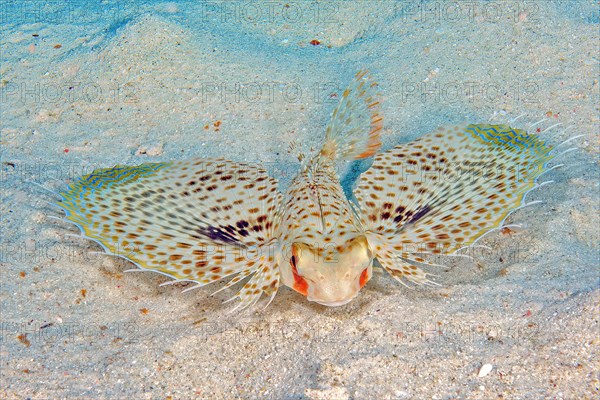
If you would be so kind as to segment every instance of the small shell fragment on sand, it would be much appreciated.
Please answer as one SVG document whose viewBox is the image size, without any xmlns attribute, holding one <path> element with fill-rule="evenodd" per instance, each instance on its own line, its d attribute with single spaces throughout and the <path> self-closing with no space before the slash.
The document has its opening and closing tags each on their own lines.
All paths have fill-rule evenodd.
<svg viewBox="0 0 600 400">
<path fill-rule="evenodd" d="M 493 369 L 493 365 L 488 363 L 482 365 L 478 373 L 478 377 L 484 377 L 488 375 L 492 370 Z"/>
<path fill-rule="evenodd" d="M 163 154 L 163 146 L 162 142 L 157 144 L 147 145 L 143 145 L 139 147 L 135 153 L 136 156 L 143 155 L 154 156 L 158 156 Z"/>
</svg>

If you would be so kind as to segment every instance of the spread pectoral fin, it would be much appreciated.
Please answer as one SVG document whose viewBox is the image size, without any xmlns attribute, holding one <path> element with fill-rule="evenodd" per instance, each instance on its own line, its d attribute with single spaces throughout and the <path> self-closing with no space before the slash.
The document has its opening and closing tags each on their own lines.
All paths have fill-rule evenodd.
<svg viewBox="0 0 600 400">
<path fill-rule="evenodd" d="M 251 292 L 243 288 L 238 294 L 245 304 L 252 302 L 264 292 L 272 293 L 277 289 L 279 278 L 273 259 L 265 256 L 277 225 L 276 216 L 281 196 L 277 189 L 277 182 L 259 167 L 222 160 L 190 160 L 167 163 L 153 163 L 132 167 L 117 167 L 97 170 L 71 184 L 60 194 L 62 198 L 57 204 L 65 210 L 67 219 L 81 228 L 83 235 L 101 244 L 108 253 L 121 256 L 133 262 L 143 269 L 162 273 L 178 280 L 192 281 L 202 285 L 242 272 L 253 276 L 251 286 L 256 283 Z"/>
<path fill-rule="evenodd" d="M 442 128 L 411 143 L 399 146 L 376 156 L 372 167 L 361 175 L 355 192 L 365 228 L 380 248 L 376 255 L 387 268 L 394 268 L 394 258 L 400 257 L 417 268 L 395 267 L 405 275 L 413 270 L 419 275 L 417 263 L 424 261 L 420 256 L 424 253 L 451 254 L 464 247 L 472 244 L 484 234 L 501 225 L 508 214 L 521 206 L 526 193 L 536 186 L 536 178 L 549 169 L 546 164 L 555 156 L 551 153 L 552 148 L 536 136 L 504 125 L 469 125 L 462 127 Z"/>
</svg>

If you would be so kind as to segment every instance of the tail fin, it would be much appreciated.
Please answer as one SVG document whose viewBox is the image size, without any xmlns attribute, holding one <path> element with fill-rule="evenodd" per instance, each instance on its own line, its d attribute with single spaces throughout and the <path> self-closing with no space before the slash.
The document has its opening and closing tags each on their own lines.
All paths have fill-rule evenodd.
<svg viewBox="0 0 600 400">
<path fill-rule="evenodd" d="M 364 70 L 358 72 L 352 82 L 344 92 L 337 107 L 334 111 L 330 122 L 326 129 L 325 142 L 321 151 L 321 156 L 333 159 L 360 159 L 369 157 L 375 154 L 381 145 L 380 136 L 383 122 L 383 118 L 379 112 L 379 101 L 375 99 L 377 83 L 373 81 L 368 72 Z"/>
</svg>

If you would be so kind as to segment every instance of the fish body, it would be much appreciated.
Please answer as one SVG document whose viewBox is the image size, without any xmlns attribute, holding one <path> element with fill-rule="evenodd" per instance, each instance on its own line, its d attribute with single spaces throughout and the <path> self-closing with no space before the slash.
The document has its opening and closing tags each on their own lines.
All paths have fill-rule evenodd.
<svg viewBox="0 0 600 400">
<path fill-rule="evenodd" d="M 361 220 L 344 193 L 336 168 L 337 161 L 372 157 L 381 145 L 379 138 L 382 127 L 382 117 L 379 112 L 379 103 L 376 98 L 377 85 L 364 71 L 358 73 L 349 87 L 345 90 L 326 130 L 324 142 L 321 151 L 304 166 L 287 191 L 283 203 L 279 239 L 283 245 L 281 254 L 284 258 L 279 264 L 283 283 L 315 302 L 329 306 L 344 305 L 354 298 L 372 275 L 373 255 L 363 229 Z"/>
<path fill-rule="evenodd" d="M 326 305 L 342 305 L 351 300 L 371 276 L 372 256 L 358 219 L 344 193 L 332 161 L 316 158 L 295 179 L 286 193 L 279 238 L 284 245 L 285 262 L 280 263 L 282 282 L 313 301 Z"/>
<path fill-rule="evenodd" d="M 161 273 L 178 281 L 196 282 L 197 287 L 231 277 L 221 290 L 242 284 L 234 298 L 240 300 L 237 307 L 244 308 L 254 304 L 264 295 L 272 300 L 282 283 L 317 303 L 329 306 L 340 306 L 352 300 L 372 276 L 375 261 L 396 279 L 421 284 L 432 284 L 423 269 L 432 266 L 424 255 L 453 253 L 473 243 L 492 229 L 501 227 L 509 213 L 522 206 L 527 193 L 537 186 L 537 177 L 549 170 L 548 164 L 555 156 L 552 147 L 534 135 L 503 125 L 468 125 L 442 128 L 419 139 L 378 154 L 382 124 L 377 97 L 377 85 L 366 72 L 360 72 L 344 92 L 327 128 L 321 150 L 305 163 L 284 194 L 279 192 L 277 181 L 260 166 L 218 159 L 197 159 L 100 169 L 75 181 L 60 193 L 61 199 L 57 204 L 65 211 L 65 218 L 79 227 L 83 236 L 97 242 L 107 253 L 125 258 L 144 270 Z M 354 191 L 356 204 L 346 197 L 335 168 L 339 161 L 372 158 L 373 165 L 359 177 Z"/>
</svg>

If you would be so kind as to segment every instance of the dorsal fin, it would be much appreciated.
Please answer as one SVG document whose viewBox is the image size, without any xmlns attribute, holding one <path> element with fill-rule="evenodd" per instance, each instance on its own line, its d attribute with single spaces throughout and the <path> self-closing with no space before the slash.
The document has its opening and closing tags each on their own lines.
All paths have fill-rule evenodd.
<svg viewBox="0 0 600 400">
<path fill-rule="evenodd" d="M 370 157 L 375 154 L 381 145 L 380 136 L 383 118 L 379 112 L 379 102 L 376 98 L 377 83 L 373 81 L 368 72 L 364 70 L 357 73 L 354 79 L 343 93 L 339 103 L 334 111 L 331 119 L 326 129 L 325 140 L 320 155 L 331 159 L 358 159 Z"/>
</svg>

